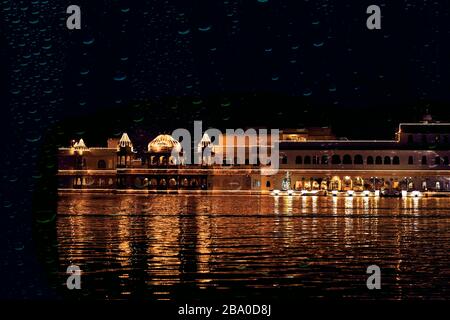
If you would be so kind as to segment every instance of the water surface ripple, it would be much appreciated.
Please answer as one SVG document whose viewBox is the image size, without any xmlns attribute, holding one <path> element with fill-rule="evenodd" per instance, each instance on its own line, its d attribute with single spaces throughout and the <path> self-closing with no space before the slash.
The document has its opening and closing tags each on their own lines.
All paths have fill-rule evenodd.
<svg viewBox="0 0 450 320">
<path fill-rule="evenodd" d="M 227 296 L 237 298 L 256 298 L 260 297 L 286 299 L 310 298 L 315 299 L 421 299 L 449 299 L 450 199 L 428 198 L 389 199 L 371 198 L 294 197 L 194 195 L 70 195 L 61 195 L 58 205 L 57 233 L 59 261 L 62 276 L 70 262 L 79 265 L 83 271 L 83 292 L 89 298 L 173 300 L 209 298 L 218 300 Z M 382 290 L 368 290 L 366 286 L 366 267 L 377 264 L 382 270 Z"/>
</svg>

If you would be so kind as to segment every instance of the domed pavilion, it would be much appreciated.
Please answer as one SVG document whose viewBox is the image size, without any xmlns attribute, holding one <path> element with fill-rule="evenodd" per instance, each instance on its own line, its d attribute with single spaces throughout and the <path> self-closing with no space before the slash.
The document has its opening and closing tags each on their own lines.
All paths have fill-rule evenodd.
<svg viewBox="0 0 450 320">
<path fill-rule="evenodd" d="M 147 157 L 147 162 L 149 167 L 154 166 L 162 166 L 177 165 L 182 163 L 182 148 L 180 143 L 175 139 L 171 136 L 166 134 L 159 135 L 148 144 Z"/>
</svg>

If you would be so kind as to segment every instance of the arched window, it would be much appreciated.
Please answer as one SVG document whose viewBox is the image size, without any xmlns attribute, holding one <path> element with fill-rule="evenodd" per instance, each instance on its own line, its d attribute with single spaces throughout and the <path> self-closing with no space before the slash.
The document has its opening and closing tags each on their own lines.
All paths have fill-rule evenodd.
<svg viewBox="0 0 450 320">
<path fill-rule="evenodd" d="M 386 165 L 390 165 L 391 163 L 391 158 L 389 156 L 385 156 L 384 159 L 384 164 Z"/>
<path fill-rule="evenodd" d="M 99 160 L 97 165 L 98 167 L 98 169 L 106 169 L 106 161 L 104 160 Z"/>
<path fill-rule="evenodd" d="M 369 165 L 373 165 L 374 164 L 374 160 L 372 156 L 368 156 L 367 159 L 367 164 Z"/>
<path fill-rule="evenodd" d="M 426 156 L 422 156 L 422 165 L 427 165 L 427 157 Z"/>
<path fill-rule="evenodd" d="M 332 164 L 341 164 L 341 159 L 339 155 L 333 155 L 332 158 Z"/>
<path fill-rule="evenodd" d="M 309 164 L 307 165 L 311 164 L 311 157 L 309 156 L 305 156 L 304 159 L 304 164 Z"/>
<path fill-rule="evenodd" d="M 198 186 L 198 182 L 196 178 L 192 178 L 190 181 L 189 185 L 191 186 L 189 187 L 196 187 Z"/>
<path fill-rule="evenodd" d="M 296 156 L 296 164 L 302 164 L 303 162 L 302 156 Z"/>
<path fill-rule="evenodd" d="M 354 160 L 354 164 L 363 164 L 363 159 L 362 155 L 355 155 Z"/>
<path fill-rule="evenodd" d="M 436 156 L 435 159 L 435 165 L 440 165 L 441 164 L 441 160 L 440 156 Z"/>
<path fill-rule="evenodd" d="M 375 163 L 378 165 L 382 164 L 382 157 L 381 156 L 377 156 L 375 160 Z"/>
<path fill-rule="evenodd" d="M 352 164 L 352 160 L 351 156 L 346 154 L 346 155 L 343 156 L 343 164 Z"/>
<path fill-rule="evenodd" d="M 269 188 L 271 187 L 271 185 L 270 181 L 267 181 L 266 183 L 266 187 Z"/>
<path fill-rule="evenodd" d="M 413 156 L 409 156 L 408 160 L 408 164 L 411 165 L 413 165 L 414 164 L 414 160 Z"/>
<path fill-rule="evenodd" d="M 399 165 L 400 163 L 400 158 L 398 156 L 394 156 L 393 159 L 393 165 Z"/>
<path fill-rule="evenodd" d="M 327 165 L 328 163 L 328 155 L 323 155 L 321 161 L 321 162 L 323 165 Z"/>
<path fill-rule="evenodd" d="M 283 164 L 287 164 L 288 163 L 288 159 L 286 155 L 282 155 L 281 159 L 281 163 Z"/>
</svg>

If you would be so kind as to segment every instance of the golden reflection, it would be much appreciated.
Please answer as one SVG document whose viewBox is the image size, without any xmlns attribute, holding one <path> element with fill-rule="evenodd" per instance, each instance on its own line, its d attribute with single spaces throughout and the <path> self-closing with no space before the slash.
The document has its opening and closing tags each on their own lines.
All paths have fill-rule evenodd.
<svg viewBox="0 0 450 320">
<path fill-rule="evenodd" d="M 395 250 L 395 256 L 398 257 L 396 262 L 395 263 L 395 268 L 397 272 L 395 274 L 395 279 L 398 284 L 401 280 L 401 271 L 402 259 L 399 257 L 403 256 L 401 254 L 402 247 L 401 246 L 403 241 L 402 240 L 402 229 L 400 225 L 399 227 L 398 220 L 394 221 L 396 233 L 395 234 L 393 246 L 393 250 Z M 399 293 L 401 297 L 402 294 L 401 289 Z"/>
<path fill-rule="evenodd" d="M 83 254 L 82 247 L 75 245 L 79 242 L 87 242 L 90 237 L 89 232 L 87 229 L 87 223 L 85 222 L 86 218 L 83 216 L 66 216 L 58 220 L 58 223 L 64 223 L 66 228 L 57 228 L 58 238 L 63 239 L 67 242 L 66 245 L 68 244 L 68 250 L 64 252 L 65 256 L 61 255 L 60 258 L 64 261 L 64 265 L 67 265 L 67 262 L 73 263 L 79 265 L 80 267 L 87 262 L 83 258 Z"/>
<path fill-rule="evenodd" d="M 312 203 L 311 207 L 312 211 L 312 214 L 317 214 L 318 210 L 318 196 L 312 196 L 311 199 L 312 199 Z"/>
<path fill-rule="evenodd" d="M 177 288 L 232 288 L 236 283 L 252 288 L 265 288 L 274 284 L 280 285 L 279 276 L 281 272 L 286 281 L 283 285 L 294 287 L 303 283 L 317 284 L 318 290 L 323 283 L 339 290 L 353 290 L 349 283 L 353 283 L 361 265 L 383 260 L 392 270 L 391 287 L 396 288 L 390 296 L 394 298 L 415 294 L 406 280 L 422 282 L 424 278 L 439 281 L 443 280 L 442 266 L 448 253 L 442 245 L 442 230 L 447 230 L 447 220 L 435 215 L 447 214 L 449 199 L 350 197 L 283 197 L 263 196 L 256 199 L 252 196 L 167 196 L 100 196 L 70 195 L 57 204 L 60 215 L 57 220 L 58 254 L 60 267 L 73 262 L 81 267 L 89 281 L 96 284 L 93 295 L 120 298 L 151 294 L 157 300 L 174 300 Z M 412 261 L 417 261 L 422 271 L 417 277 L 413 271 Z M 334 266 L 349 272 L 335 273 L 327 266 Z M 119 284 L 110 291 L 117 279 Z M 292 213 L 301 212 L 300 217 Z"/>
<path fill-rule="evenodd" d="M 197 262 L 197 273 L 208 274 L 212 271 L 210 270 L 211 248 L 211 219 L 207 216 L 203 215 L 199 215 L 197 219 L 198 230 L 197 245 L 196 251 L 198 259 Z M 200 278 L 198 284 L 198 288 L 207 288 L 202 284 L 211 282 L 211 279 L 204 279 Z"/>
<path fill-rule="evenodd" d="M 402 208 L 404 208 L 405 213 L 409 213 L 411 208 L 411 203 L 410 198 L 406 197 L 401 196 L 403 197 L 401 198 L 402 202 Z"/>
<path fill-rule="evenodd" d="M 283 198 L 284 213 L 288 214 L 292 214 L 293 212 L 293 204 L 294 200 L 293 196 L 288 196 Z"/>
<path fill-rule="evenodd" d="M 370 201 L 369 197 L 363 197 L 363 206 L 362 204 L 363 209 L 363 213 L 364 215 L 368 215 L 370 212 Z"/>
<path fill-rule="evenodd" d="M 185 240 L 189 237 L 189 233 L 193 231 L 189 222 L 189 217 L 182 219 L 179 214 L 174 214 L 169 217 L 163 215 L 150 213 L 145 220 L 145 236 L 148 245 L 147 250 L 147 283 L 151 286 L 155 288 L 154 295 L 156 296 L 164 294 L 164 287 L 170 286 L 181 281 L 181 272 L 183 265 Z M 153 204 L 149 202 L 144 205 L 149 206 Z"/>
<path fill-rule="evenodd" d="M 345 197 L 345 203 L 344 212 L 346 215 L 350 215 L 353 214 L 354 204 L 355 198 L 353 197 Z"/>
<path fill-rule="evenodd" d="M 275 214 L 279 214 L 280 213 L 279 202 L 279 196 L 275 196 L 273 197 L 274 199 L 274 212 Z"/>
<path fill-rule="evenodd" d="M 333 196 L 332 199 L 332 209 L 333 215 L 337 215 L 338 211 L 338 198 Z"/>
<path fill-rule="evenodd" d="M 419 205 L 420 199 L 415 197 L 411 199 L 412 201 L 412 209 L 413 207 L 412 213 L 415 215 L 419 215 Z"/>
<path fill-rule="evenodd" d="M 346 247 L 350 247 L 352 243 L 353 229 L 353 221 L 354 217 L 349 216 L 353 214 L 353 205 L 355 198 L 353 197 L 347 197 L 345 198 L 344 209 L 344 214 L 349 217 L 344 218 L 345 224 L 344 235 L 344 239 Z"/>
<path fill-rule="evenodd" d="M 311 197 L 303 196 L 300 198 L 302 199 L 301 204 L 302 202 L 302 213 L 306 214 L 307 212 L 308 214 L 308 207 L 309 209 L 308 203 L 308 199 Z"/>
<path fill-rule="evenodd" d="M 119 239 L 118 249 L 119 253 L 120 263 L 122 267 L 128 269 L 130 266 L 130 259 L 132 255 L 132 252 L 130 244 L 130 216 L 125 216 L 119 220 L 118 225 L 118 230 L 117 235 Z M 138 236 L 137 234 L 133 236 Z"/>
<path fill-rule="evenodd" d="M 380 202 L 380 198 L 379 197 L 375 197 L 373 198 L 372 199 L 373 203 L 372 208 L 372 214 L 374 215 L 378 215 L 379 206 Z"/>
</svg>

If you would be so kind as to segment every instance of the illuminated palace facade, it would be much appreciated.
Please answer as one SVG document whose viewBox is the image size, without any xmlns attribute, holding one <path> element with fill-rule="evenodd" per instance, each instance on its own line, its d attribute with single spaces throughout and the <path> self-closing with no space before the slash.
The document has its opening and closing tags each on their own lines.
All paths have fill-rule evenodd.
<svg viewBox="0 0 450 320">
<path fill-rule="evenodd" d="M 287 129 L 280 131 L 279 150 L 279 170 L 274 174 L 266 176 L 265 166 L 258 164 L 249 164 L 248 158 L 241 164 L 212 163 L 210 159 L 202 159 L 201 164 L 183 164 L 183 151 L 179 142 L 169 135 L 161 135 L 150 141 L 146 151 L 139 153 L 135 151 L 131 140 L 125 132 L 120 139 L 109 139 L 106 147 L 88 147 L 82 139 L 70 147 L 59 149 L 59 189 L 63 191 L 134 192 L 172 192 L 197 191 L 269 192 L 275 190 L 304 193 L 309 192 L 372 192 L 402 192 L 450 193 L 450 123 L 440 123 L 426 121 L 419 123 L 408 123 L 400 124 L 395 140 L 358 140 L 336 139 L 329 128 Z M 213 144 L 206 134 L 197 148 L 211 148 L 212 154 L 220 152 L 226 153 L 227 147 L 223 145 L 226 138 L 219 139 L 219 143 Z M 182 157 L 173 159 L 174 150 Z M 248 150 L 245 157 L 249 157 Z"/>
</svg>

